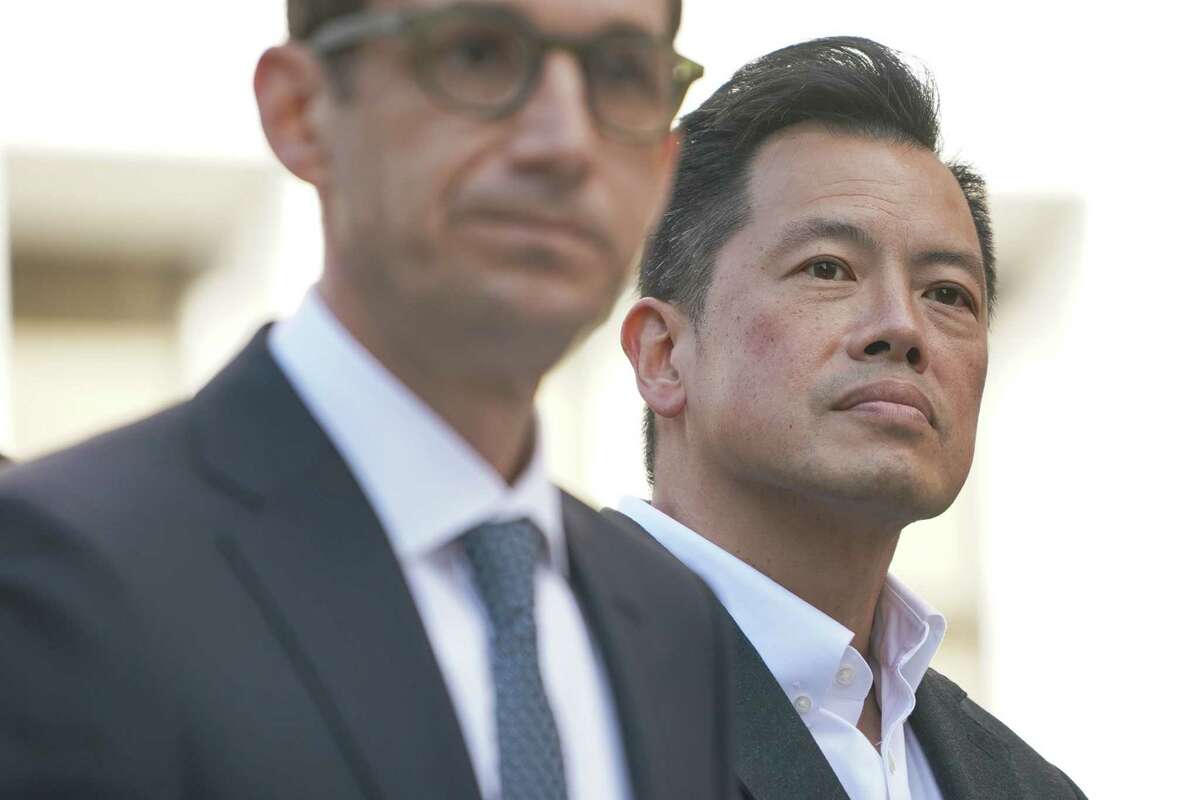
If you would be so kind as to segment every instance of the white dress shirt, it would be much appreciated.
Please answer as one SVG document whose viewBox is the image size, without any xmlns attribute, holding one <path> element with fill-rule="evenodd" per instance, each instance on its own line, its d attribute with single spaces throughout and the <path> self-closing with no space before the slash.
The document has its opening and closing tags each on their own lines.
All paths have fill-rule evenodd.
<svg viewBox="0 0 1200 800">
<path fill-rule="evenodd" d="M 494 712 L 494 690 L 488 662 L 488 617 L 479 599 L 462 548 L 460 536 L 479 523 L 529 517 L 547 537 L 549 558 L 535 574 L 535 598 L 541 671 L 560 736 L 569 795 L 573 800 L 627 798 L 631 796 L 624 750 L 607 675 L 566 578 L 568 566 L 560 494 L 547 477 L 540 440 L 524 473 L 511 488 L 447 423 L 398 380 L 347 332 L 313 289 L 293 317 L 275 326 L 269 333 L 269 349 L 294 389 L 346 462 L 383 527 L 398 558 L 451 697 L 484 800 L 500 798 L 499 759 Z"/>
<path fill-rule="evenodd" d="M 877 606 L 868 663 L 851 645 L 854 633 L 747 564 L 644 501 L 628 497 L 619 503 L 619 510 L 637 522 L 687 566 L 705 580 L 745 634 L 800 715 L 851 800 L 942 800 L 934 775 L 907 721 L 915 706 L 915 692 L 945 634 L 945 618 L 889 574 Z M 866 699 L 877 681 L 883 736 L 879 751 L 856 727 Z"/>
</svg>

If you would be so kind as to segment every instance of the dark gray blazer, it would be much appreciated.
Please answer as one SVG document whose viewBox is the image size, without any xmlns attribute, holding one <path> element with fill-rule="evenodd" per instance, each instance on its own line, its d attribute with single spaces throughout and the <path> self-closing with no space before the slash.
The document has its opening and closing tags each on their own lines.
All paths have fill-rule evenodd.
<svg viewBox="0 0 1200 800">
<path fill-rule="evenodd" d="M 297 398 L 267 351 L 264 332 L 196 398 L 154 417 L 36 462 L 10 467 L 0 478 L 0 798 L 315 798 L 478 799 L 478 789 L 453 708 L 412 598 L 386 536 L 343 461 Z M 571 583 L 609 673 L 634 790 L 640 800 L 726 799 L 737 794 L 731 768 L 728 624 L 720 607 L 700 581 L 640 535 L 616 528 L 577 501 L 563 497 Z"/>
<path fill-rule="evenodd" d="M 945 800 L 1076 800 L 1085 796 L 1063 772 L 1047 762 L 1000 722 L 968 698 L 961 688 L 932 669 L 928 671 L 918 688 L 911 723 Z M 797 798 L 847 800 L 847 795 L 808 729 L 753 646 L 738 629 L 735 633 L 734 673 L 735 677 L 735 768 L 745 800 L 793 800 Z M 604 509 L 604 515 L 627 530 L 651 538 L 634 520 L 611 509 Z"/>
</svg>

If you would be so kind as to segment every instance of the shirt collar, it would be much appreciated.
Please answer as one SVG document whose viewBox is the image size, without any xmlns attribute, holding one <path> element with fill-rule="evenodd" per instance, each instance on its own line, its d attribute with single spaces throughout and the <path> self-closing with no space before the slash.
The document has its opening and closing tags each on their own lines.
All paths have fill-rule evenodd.
<svg viewBox="0 0 1200 800">
<path fill-rule="evenodd" d="M 808 696 L 815 705 L 826 706 L 854 724 L 871 685 L 870 671 L 864 659 L 850 647 L 854 633 L 762 573 L 644 501 L 625 496 L 618 509 L 638 523 L 710 586 L 786 693 L 794 701 L 800 693 Z M 872 637 L 872 655 L 883 670 L 897 670 L 914 693 L 945 635 L 945 618 L 889 573 L 878 603 Z M 838 682 L 839 670 L 850 666 L 853 677 L 845 686 Z"/>
<path fill-rule="evenodd" d="M 300 398 L 338 450 L 363 491 L 401 560 L 429 555 L 480 523 L 528 517 L 546 536 L 551 563 L 565 575 L 567 563 L 560 494 L 548 478 L 539 430 L 529 465 L 512 487 L 441 417 L 381 364 L 342 326 L 315 290 L 310 290 L 295 315 L 271 328 L 268 341 L 271 353 Z"/>
<path fill-rule="evenodd" d="M 877 605 L 872 637 L 872 652 L 882 668 L 898 671 L 914 693 L 921 682 L 944 638 L 947 626 L 946 618 L 894 576 L 889 573 Z"/>
<path fill-rule="evenodd" d="M 707 583 L 759 654 L 770 671 L 791 699 L 802 693 L 820 703 L 830 688 L 854 635 L 851 631 L 752 567 L 644 501 L 626 496 L 619 504 L 619 510 L 637 522 L 674 555 Z"/>
</svg>

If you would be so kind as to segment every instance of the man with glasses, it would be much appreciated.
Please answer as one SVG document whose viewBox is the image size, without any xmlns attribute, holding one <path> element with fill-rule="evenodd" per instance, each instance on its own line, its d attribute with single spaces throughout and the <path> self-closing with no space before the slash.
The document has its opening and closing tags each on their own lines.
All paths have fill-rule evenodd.
<svg viewBox="0 0 1200 800">
<path fill-rule="evenodd" d="M 532 404 L 539 380 L 573 342 L 607 314 L 667 194 L 677 149 L 668 125 L 700 68 L 672 50 L 680 6 L 669 0 L 524 0 L 477 3 L 289 0 L 290 42 L 263 54 L 253 80 L 266 138 L 283 165 L 318 191 L 325 242 L 325 273 L 294 317 L 264 331 L 193 400 L 133 426 L 5 473 L 0 494 L 0 797 L 472 798 L 520 800 L 723 798 L 729 789 L 723 613 L 699 580 L 649 541 L 620 529 L 550 485 Z"/>
</svg>

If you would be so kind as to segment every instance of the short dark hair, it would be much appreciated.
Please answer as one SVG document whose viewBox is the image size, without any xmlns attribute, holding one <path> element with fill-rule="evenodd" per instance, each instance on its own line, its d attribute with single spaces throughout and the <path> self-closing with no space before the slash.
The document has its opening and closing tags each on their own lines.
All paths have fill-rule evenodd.
<svg viewBox="0 0 1200 800">
<path fill-rule="evenodd" d="M 302 40 L 308 38 L 324 23 L 337 17 L 364 10 L 369 6 L 368 0 L 287 0 L 287 15 L 289 35 L 293 40 Z M 677 32 L 681 20 L 682 0 L 668 0 L 670 7 L 669 33 L 673 37 Z"/>
<path fill-rule="evenodd" d="M 682 142 L 678 170 L 672 196 L 660 225 L 647 243 L 639 274 L 640 294 L 679 304 L 694 323 L 700 323 L 718 252 L 725 242 L 749 220 L 749 166 L 760 145 L 775 132 L 803 122 L 814 122 L 848 133 L 910 144 L 938 154 L 941 142 L 937 91 L 931 75 L 915 75 L 897 52 L 872 40 L 856 37 L 830 37 L 782 48 L 745 65 L 697 109 L 684 117 L 679 126 Z M 985 182 L 968 164 L 954 162 L 947 164 L 966 197 L 981 246 L 989 311 L 994 306 L 995 288 L 994 248 Z M 645 463 L 649 482 L 654 483 L 655 436 L 654 413 L 647 407 L 644 418 Z"/>
<path fill-rule="evenodd" d="M 295 40 L 303 40 L 309 38 L 321 25 L 335 18 L 365 10 L 368 4 L 366 0 L 287 0 L 287 17 L 289 36 Z"/>
</svg>

